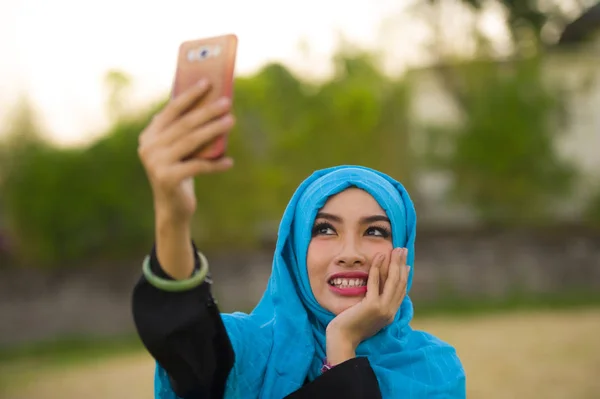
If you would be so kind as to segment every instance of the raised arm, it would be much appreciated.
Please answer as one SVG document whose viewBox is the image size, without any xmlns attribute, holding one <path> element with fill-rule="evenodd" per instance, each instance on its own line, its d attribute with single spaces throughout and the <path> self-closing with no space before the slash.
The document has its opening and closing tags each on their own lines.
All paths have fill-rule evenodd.
<svg viewBox="0 0 600 399">
<path fill-rule="evenodd" d="M 191 157 L 193 153 L 232 128 L 234 121 L 229 100 L 222 99 L 198 108 L 194 107 L 211 89 L 205 81 L 198 84 L 171 101 L 152 121 L 140 136 L 138 153 L 147 174 L 153 192 L 156 243 L 148 259 L 151 275 L 163 281 L 188 282 L 201 263 L 191 240 L 191 222 L 197 206 L 194 185 L 194 176 L 228 170 L 233 162 L 227 158 L 212 161 Z M 136 327 L 143 343 L 157 362 L 156 398 L 222 398 L 227 376 L 234 362 L 234 354 L 218 310 L 212 298 L 209 282 L 204 281 L 182 290 L 163 290 L 146 277 L 142 277 L 134 289 L 132 307 Z"/>
</svg>

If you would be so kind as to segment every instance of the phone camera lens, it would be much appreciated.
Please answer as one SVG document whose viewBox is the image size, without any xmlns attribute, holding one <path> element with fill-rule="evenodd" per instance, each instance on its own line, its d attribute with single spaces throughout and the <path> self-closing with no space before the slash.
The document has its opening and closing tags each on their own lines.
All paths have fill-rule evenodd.
<svg viewBox="0 0 600 399">
<path fill-rule="evenodd" d="M 201 59 L 205 59 L 206 58 L 209 56 L 209 50 L 205 48 L 204 48 L 200 50 L 199 54 Z"/>
<path fill-rule="evenodd" d="M 188 51 L 187 56 L 187 58 L 189 62 L 193 62 L 196 58 L 196 55 L 194 51 Z"/>
</svg>

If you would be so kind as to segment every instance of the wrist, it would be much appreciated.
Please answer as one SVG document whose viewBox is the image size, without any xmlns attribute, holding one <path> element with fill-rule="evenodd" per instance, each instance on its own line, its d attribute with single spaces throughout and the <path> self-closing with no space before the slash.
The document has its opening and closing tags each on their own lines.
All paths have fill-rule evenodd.
<svg viewBox="0 0 600 399">
<path fill-rule="evenodd" d="M 157 224 L 183 228 L 189 227 L 192 221 L 193 215 L 188 215 L 175 209 L 167 203 L 166 205 L 161 205 L 161 202 L 155 201 L 154 206 L 154 210 L 155 220 Z"/>
<path fill-rule="evenodd" d="M 167 229 L 179 231 L 190 230 L 190 226 L 193 218 L 193 214 L 188 214 L 180 209 L 173 205 L 172 201 L 164 200 L 154 199 L 154 216 L 157 228 Z"/>
<path fill-rule="evenodd" d="M 167 216 L 169 215 L 161 216 L 157 214 L 155 230 L 156 248 L 156 254 L 159 262 L 164 272 L 172 278 L 176 280 L 188 279 L 192 275 L 194 268 L 194 255 L 191 243 L 191 234 L 190 223 L 174 220 Z"/>
<path fill-rule="evenodd" d="M 356 357 L 356 351 L 357 345 L 346 335 L 338 331 L 328 329 L 326 335 L 326 354 L 328 363 L 332 366 L 334 366 Z"/>
<path fill-rule="evenodd" d="M 335 340 L 335 341 L 344 343 L 344 345 L 348 345 L 354 349 L 356 349 L 362 340 L 359 336 L 356 336 L 351 329 L 345 328 L 337 323 L 335 318 L 333 321 L 329 323 L 326 329 L 326 335 L 327 339 Z"/>
</svg>

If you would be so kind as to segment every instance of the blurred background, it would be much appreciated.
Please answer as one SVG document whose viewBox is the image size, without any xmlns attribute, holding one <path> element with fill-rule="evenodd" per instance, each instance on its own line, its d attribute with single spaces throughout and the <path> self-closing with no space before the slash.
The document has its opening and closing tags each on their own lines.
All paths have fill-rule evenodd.
<svg viewBox="0 0 600 399">
<path fill-rule="evenodd" d="M 600 398 L 600 54 L 600 5 L 597 0 L 379 0 L 278 2 L 273 0 L 200 2 L 174 0 L 169 2 L 42 0 L 3 0 L 0 5 L 0 397 L 5 399 L 152 398 L 153 362 L 136 338 L 130 314 L 130 293 L 153 242 L 152 196 L 136 152 L 139 133 L 168 99 L 180 41 L 233 32 L 240 37 L 234 101 L 238 125 L 230 137 L 230 152 L 237 164 L 231 172 L 198 181 L 199 207 L 193 233 L 198 244 L 209 257 L 222 310 L 251 310 L 266 286 L 279 218 L 296 186 L 315 169 L 340 164 L 360 164 L 379 169 L 404 182 L 413 197 L 419 217 L 415 277 L 411 296 L 415 305 L 414 328 L 425 329 L 456 346 L 467 370 L 468 398 Z"/>
</svg>

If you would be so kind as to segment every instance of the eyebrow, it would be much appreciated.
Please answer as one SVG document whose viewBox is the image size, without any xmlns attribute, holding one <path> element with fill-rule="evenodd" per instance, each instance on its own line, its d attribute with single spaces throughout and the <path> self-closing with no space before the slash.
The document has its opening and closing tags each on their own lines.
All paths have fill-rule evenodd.
<svg viewBox="0 0 600 399">
<path fill-rule="evenodd" d="M 367 224 L 375 222 L 384 222 L 391 223 L 388 217 L 384 215 L 374 215 L 370 216 L 367 216 L 360 219 L 360 224 Z M 343 223 L 343 219 L 339 216 L 324 212 L 320 212 L 316 214 L 316 219 L 324 219 L 332 221 L 339 223 Z"/>
</svg>

